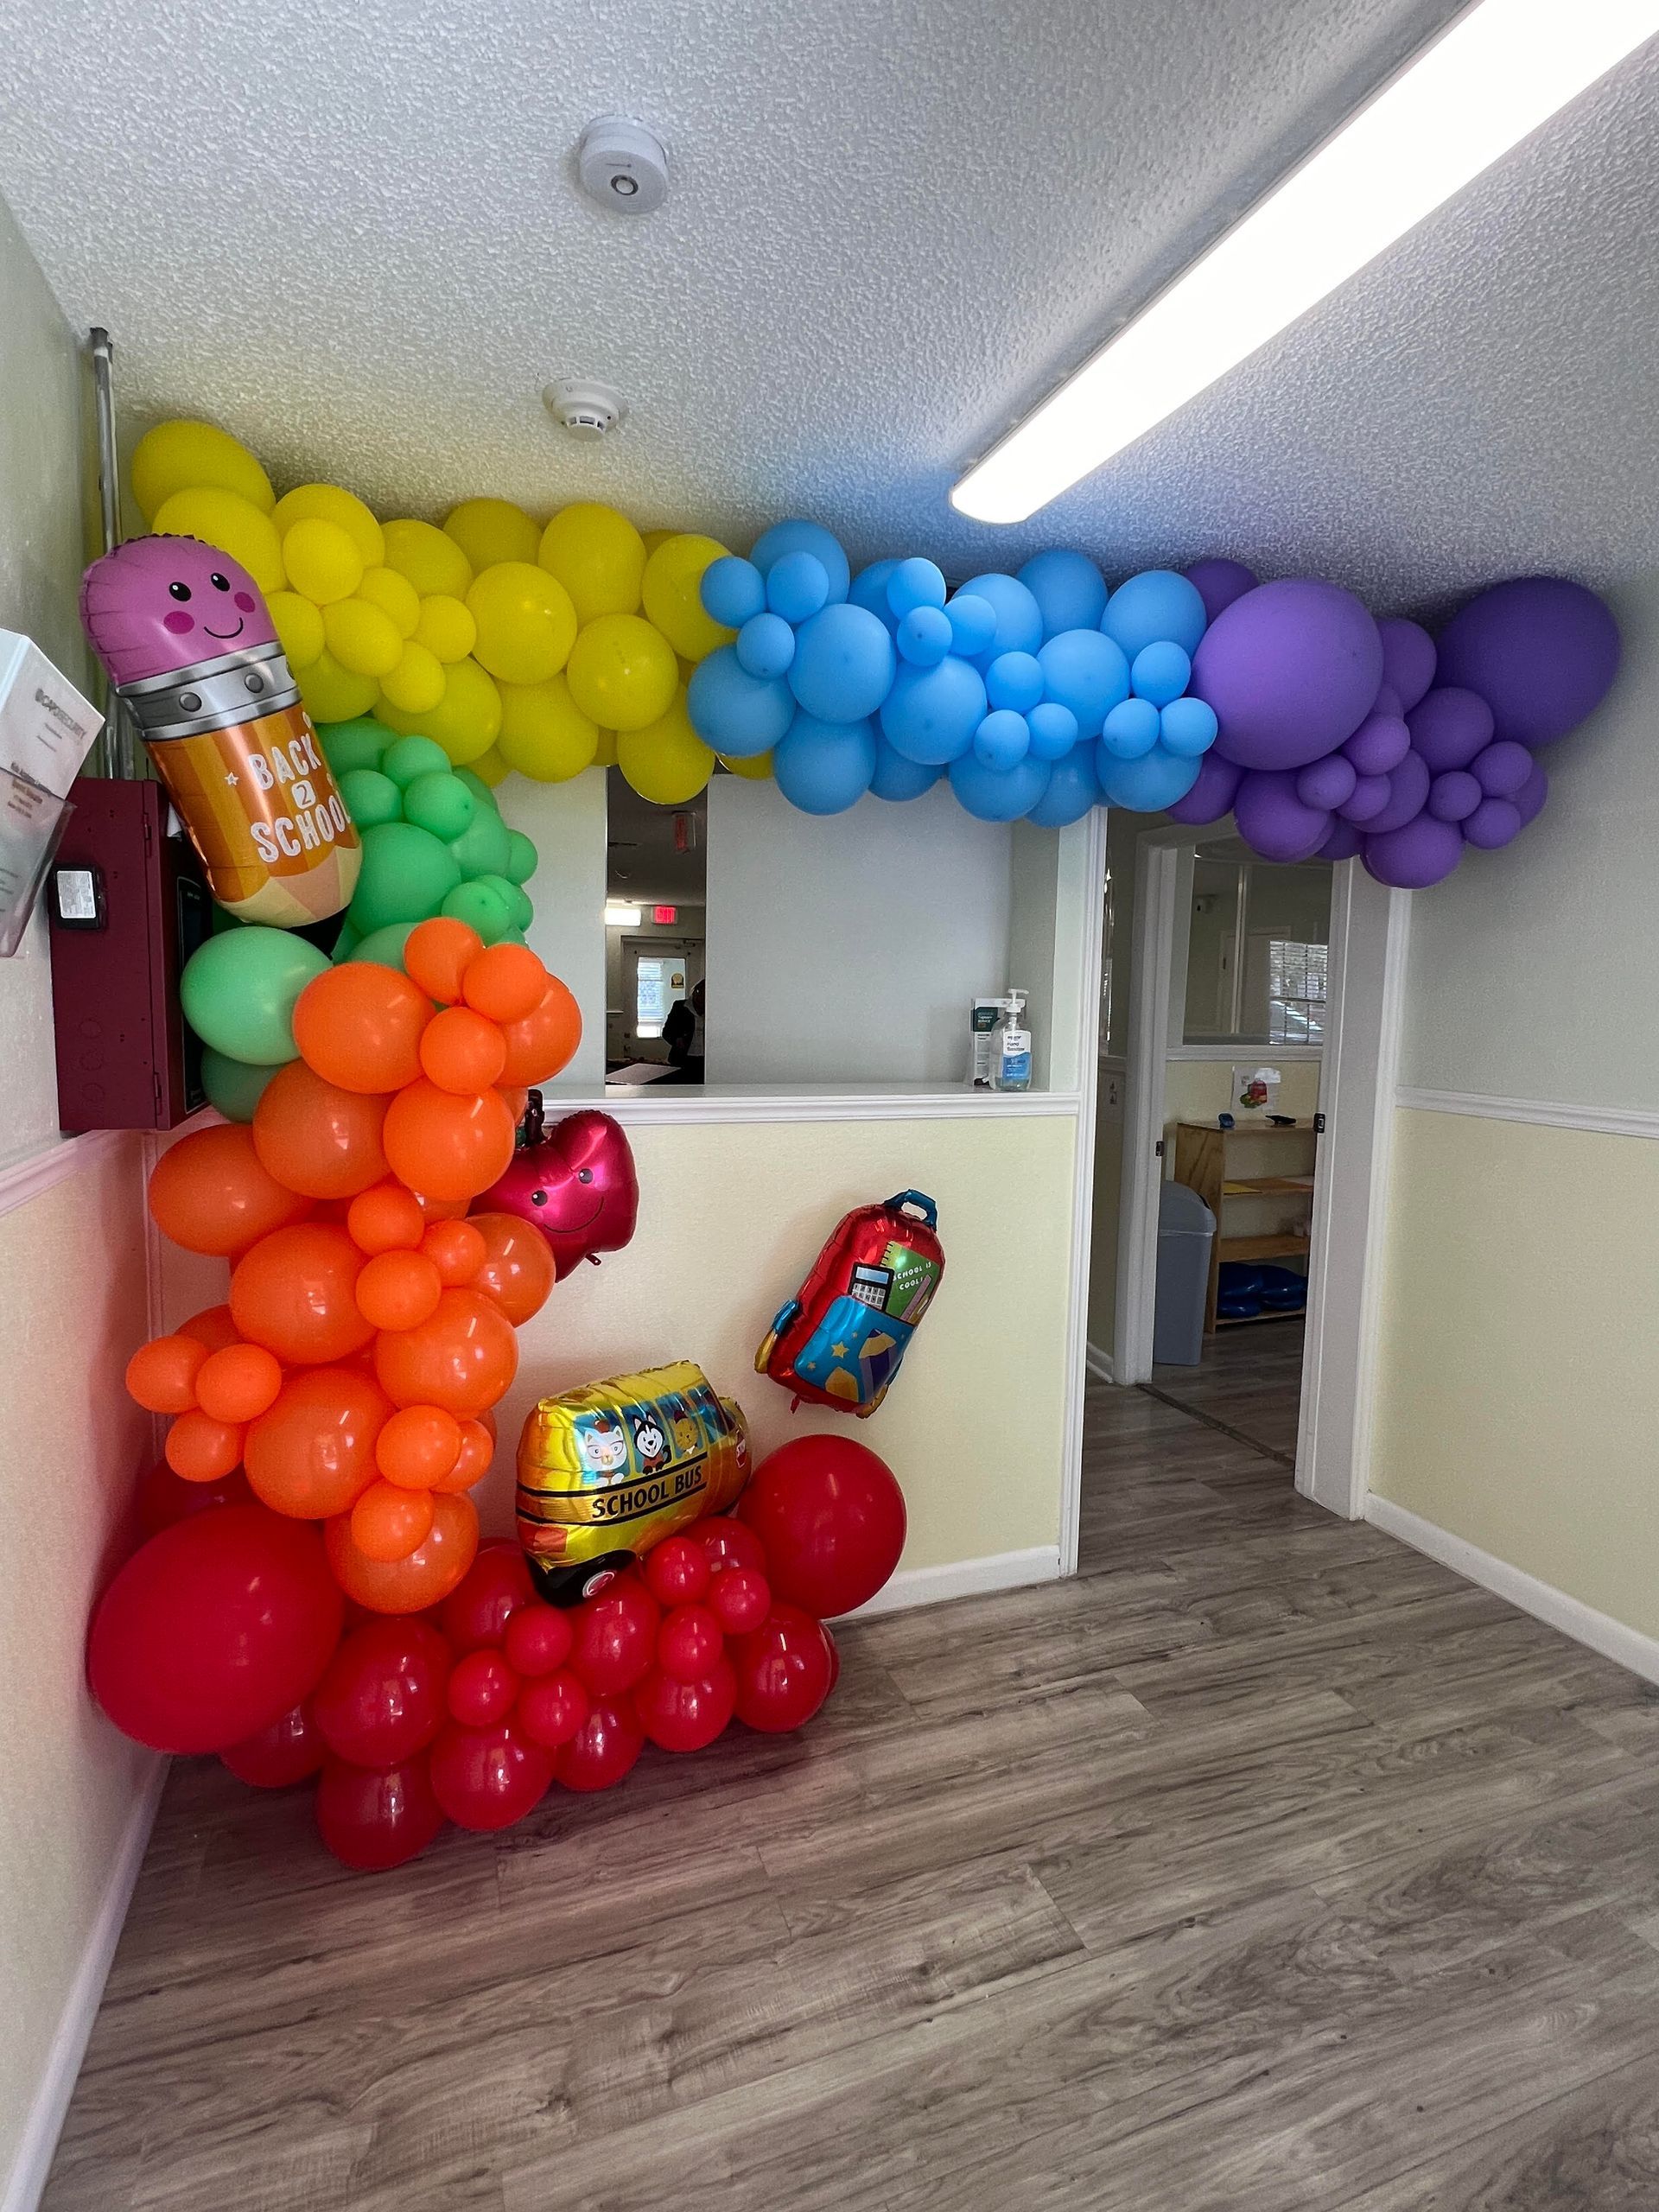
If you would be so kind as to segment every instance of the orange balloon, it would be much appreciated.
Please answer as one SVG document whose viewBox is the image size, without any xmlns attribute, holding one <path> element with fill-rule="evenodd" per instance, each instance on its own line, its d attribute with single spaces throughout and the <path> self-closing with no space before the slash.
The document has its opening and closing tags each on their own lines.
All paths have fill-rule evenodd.
<svg viewBox="0 0 1659 2212">
<path fill-rule="evenodd" d="M 447 1092 L 465 1093 L 485 1090 L 495 1082 L 505 1063 L 506 1046 L 500 1027 L 466 1007 L 454 1007 L 437 1013 L 421 1039 L 421 1067 L 430 1081 Z"/>
<path fill-rule="evenodd" d="M 323 1079 L 301 1059 L 283 1066 L 266 1086 L 255 1109 L 251 1135 L 261 1163 L 279 1183 L 311 1198 L 327 1200 L 347 1198 L 385 1179 L 388 1167 L 381 1143 L 381 1129 L 386 1109 L 385 1097 L 340 1088 Z"/>
<path fill-rule="evenodd" d="M 180 1325 L 178 1333 L 193 1338 L 205 1346 L 210 1353 L 242 1341 L 227 1304 L 202 1310 Z"/>
<path fill-rule="evenodd" d="M 289 1365 L 338 1362 L 365 1345 L 375 1330 L 359 1312 L 353 1292 L 363 1257 L 344 1228 L 328 1223 L 303 1223 L 280 1230 L 262 1239 L 237 1263 L 231 1279 L 230 1306 L 237 1325 L 246 1340 L 262 1344 Z"/>
<path fill-rule="evenodd" d="M 430 1534 L 435 1516 L 433 1499 L 425 1492 L 398 1487 L 378 1478 L 367 1487 L 353 1505 L 348 1520 L 352 1542 L 367 1560 L 388 1563 L 405 1559 Z"/>
<path fill-rule="evenodd" d="M 126 1390 L 140 1407 L 155 1413 L 181 1414 L 197 1406 L 196 1379 L 208 1356 L 207 1349 L 193 1338 L 179 1334 L 161 1336 L 142 1345 L 130 1357 L 125 1371 Z"/>
<path fill-rule="evenodd" d="M 216 1482 L 234 1471 L 242 1461 L 245 1429 L 240 1424 L 219 1421 L 199 1409 L 181 1413 L 169 1428 L 164 1448 L 168 1465 L 184 1480 L 200 1483 Z"/>
<path fill-rule="evenodd" d="M 315 976 L 300 995 L 293 1015 L 294 1035 L 301 1055 L 316 1074 L 330 1084 L 350 1091 L 372 1094 L 394 1091 L 419 1074 L 418 1046 L 432 1010 L 429 998 L 406 973 L 372 962 L 347 962 Z"/>
<path fill-rule="evenodd" d="M 581 1041 L 582 1026 L 580 1010 L 567 987 L 557 977 L 550 977 L 548 987 L 537 1006 L 523 1019 L 502 1025 L 507 1045 L 507 1058 L 500 1081 L 506 1085 L 534 1084 L 549 1080 L 568 1065 Z"/>
<path fill-rule="evenodd" d="M 505 1101 L 493 1089 L 467 1095 L 452 1094 L 423 1079 L 398 1092 L 387 1109 L 384 1131 L 385 1154 L 395 1174 L 411 1189 L 442 1198 L 471 1198 L 490 1187 L 505 1173 L 514 1150 L 515 1126 Z"/>
<path fill-rule="evenodd" d="M 376 1440 L 376 1461 L 382 1476 L 390 1483 L 403 1488 L 425 1490 L 451 1472 L 462 1449 L 463 1428 L 453 1414 L 436 1406 L 412 1405 L 394 1412 Z"/>
<path fill-rule="evenodd" d="M 325 1518 L 346 1511 L 376 1475 L 374 1448 L 379 1431 L 394 1409 L 373 1376 L 357 1366 L 312 1368 L 289 1377 L 270 1411 L 251 1424 L 245 1440 L 245 1463 L 251 1487 L 264 1503 L 291 1517 Z"/>
<path fill-rule="evenodd" d="M 404 957 L 406 975 L 430 998 L 448 1006 L 461 1000 L 463 978 L 469 963 L 484 950 L 481 938 L 467 925 L 452 918 L 437 917 L 420 924 L 405 940 Z"/>
<path fill-rule="evenodd" d="M 515 1328 L 530 1320 L 545 1303 L 556 1279 L 556 1262 L 547 1240 L 535 1226 L 505 1212 L 488 1211 L 471 1216 L 469 1224 L 480 1233 L 486 1247 L 486 1258 L 474 1280 L 475 1287 L 493 1298 Z"/>
<path fill-rule="evenodd" d="M 444 1408 L 460 1419 L 476 1416 L 500 1398 L 514 1379 L 518 1365 L 518 1346 L 513 1327 L 496 1304 L 471 1288 L 444 1289 L 434 1315 L 420 1327 L 379 1335 L 375 1345 L 375 1371 L 384 1389 L 397 1405 L 430 1404 Z"/>
<path fill-rule="evenodd" d="M 467 966 L 464 979 L 464 997 L 467 1006 L 496 1023 L 515 1022 L 533 1013 L 545 995 L 551 979 L 543 961 L 529 946 L 503 943 L 489 947 Z"/>
<path fill-rule="evenodd" d="M 426 1227 L 419 1200 L 400 1183 L 389 1181 L 375 1185 L 352 1198 L 346 1215 L 346 1227 L 353 1241 L 365 1254 L 374 1255 L 393 1249 L 418 1249 Z"/>
<path fill-rule="evenodd" d="M 477 1553 L 479 1535 L 477 1513 L 469 1498 L 439 1493 L 433 1495 L 434 1520 L 430 1532 L 408 1557 L 385 1563 L 370 1560 L 353 1541 L 350 1516 L 343 1515 L 328 1522 L 323 1532 L 327 1555 L 336 1580 L 349 1599 L 371 1611 L 392 1615 L 420 1611 L 441 1601 L 461 1581 Z"/>
<path fill-rule="evenodd" d="M 162 1232 L 187 1249 L 222 1257 L 235 1255 L 272 1230 L 306 1217 L 312 1210 L 308 1199 L 276 1179 L 258 1158 L 251 1129 L 241 1123 L 226 1123 L 199 1130 L 180 1140 L 161 1156 L 150 1175 L 148 1192 L 150 1215 Z"/>
<path fill-rule="evenodd" d="M 368 1259 L 357 1277 L 355 1294 L 359 1312 L 378 1330 L 404 1330 L 417 1326 L 434 1313 L 443 1287 L 437 1269 L 423 1253 L 393 1249 Z"/>
<path fill-rule="evenodd" d="M 283 1370 L 271 1352 L 256 1344 L 236 1344 L 210 1354 L 196 1377 L 196 1399 L 200 1409 L 213 1419 L 226 1422 L 247 1423 L 269 1410 L 282 1387 Z"/>
<path fill-rule="evenodd" d="M 450 1470 L 430 1486 L 437 1492 L 461 1492 L 472 1487 L 488 1471 L 493 1458 L 494 1439 L 492 1430 L 482 1420 L 473 1419 L 460 1423 L 461 1444 L 457 1457 Z"/>
<path fill-rule="evenodd" d="M 522 1122 L 528 1105 L 529 1095 L 528 1088 L 523 1085 L 511 1086 L 498 1084 L 517 1125 Z"/>
<path fill-rule="evenodd" d="M 464 1217 L 471 1204 L 471 1198 L 440 1198 L 423 1192 L 414 1192 L 427 1224 Z"/>
<path fill-rule="evenodd" d="M 484 1237 L 471 1220 L 454 1219 L 434 1224 L 425 1233 L 421 1249 L 434 1263 L 445 1287 L 459 1287 L 471 1281 L 486 1262 L 486 1249 Z"/>
</svg>

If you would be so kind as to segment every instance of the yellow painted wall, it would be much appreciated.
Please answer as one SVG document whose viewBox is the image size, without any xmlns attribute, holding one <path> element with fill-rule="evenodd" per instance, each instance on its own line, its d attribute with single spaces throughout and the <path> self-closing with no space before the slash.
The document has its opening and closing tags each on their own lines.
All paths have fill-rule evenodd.
<svg viewBox="0 0 1659 2212">
<path fill-rule="evenodd" d="M 1176 1124 L 1184 1120 L 1213 1122 L 1219 1112 L 1232 1111 L 1241 1128 L 1260 1117 L 1246 1115 L 1234 1104 L 1231 1091 L 1231 1068 L 1242 1065 L 1277 1066 L 1282 1077 L 1274 1110 L 1303 1121 L 1311 1117 L 1318 1106 L 1320 1071 L 1319 1061 L 1278 1059 L 1271 1047 L 1241 1046 L 1212 1061 L 1171 1060 L 1166 1063 L 1164 1099 L 1165 1175 L 1173 1175 Z"/>
</svg>

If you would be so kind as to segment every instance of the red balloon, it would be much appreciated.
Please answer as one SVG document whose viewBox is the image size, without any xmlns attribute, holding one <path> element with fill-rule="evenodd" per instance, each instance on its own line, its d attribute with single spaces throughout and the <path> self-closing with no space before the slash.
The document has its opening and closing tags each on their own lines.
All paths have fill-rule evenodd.
<svg viewBox="0 0 1659 2212">
<path fill-rule="evenodd" d="M 442 1636 L 426 1620 L 413 1615 L 374 1616 L 346 1635 L 311 1700 L 317 1725 L 332 1753 L 360 1767 L 391 1767 L 405 1764 L 432 1742 L 446 1716 L 445 1692 L 451 1665 L 450 1649 Z"/>
<path fill-rule="evenodd" d="M 735 1706 L 737 1689 L 735 1672 L 722 1655 L 705 1678 L 691 1681 L 677 1681 L 660 1668 L 652 1669 L 633 1692 L 634 1707 L 648 1738 L 664 1750 L 675 1752 L 696 1751 L 713 1742 L 730 1722 Z"/>
<path fill-rule="evenodd" d="M 586 1689 L 573 1673 L 562 1669 L 524 1683 L 514 1708 L 515 1724 L 536 1743 L 554 1751 L 569 1742 L 587 1721 L 590 1702 Z"/>
<path fill-rule="evenodd" d="M 510 1614 L 531 1603 L 534 1594 L 528 1567 L 515 1542 L 497 1539 L 481 1545 L 467 1574 L 442 1605 L 443 1631 L 457 1656 L 486 1646 L 500 1647 Z"/>
<path fill-rule="evenodd" d="M 432 1790 L 425 1755 L 389 1769 L 366 1770 L 332 1758 L 325 1764 L 318 1787 L 315 1808 L 318 1828 L 325 1846 L 347 1866 L 361 1871 L 382 1871 L 411 1860 L 432 1841 L 443 1825 L 444 1815 Z"/>
<path fill-rule="evenodd" d="M 827 1698 L 831 1684 L 831 1652 L 819 1621 L 791 1603 L 779 1602 L 762 1627 L 738 1641 L 732 1651 L 737 1681 L 736 1713 L 750 1726 L 766 1732 L 785 1732 L 800 1727 L 815 1714 Z"/>
<path fill-rule="evenodd" d="M 699 1604 L 680 1605 L 665 1615 L 657 1635 L 656 1657 L 658 1669 L 672 1679 L 683 1682 L 695 1682 L 708 1677 L 724 1656 L 724 1634 L 720 1622 L 710 1607 Z"/>
<path fill-rule="evenodd" d="M 219 1505 L 251 1503 L 253 1494 L 241 1469 L 208 1483 L 187 1482 L 177 1475 L 163 1458 L 149 1469 L 138 1483 L 136 1502 L 140 1526 L 145 1537 L 151 1536 L 184 1519 Z"/>
<path fill-rule="evenodd" d="M 469 1728 L 486 1728 L 505 1719 L 512 1708 L 519 1687 L 519 1678 L 499 1651 L 482 1648 L 461 1658 L 451 1675 L 448 1688 L 448 1709 L 452 1719 Z"/>
<path fill-rule="evenodd" d="M 452 1720 L 446 1724 L 429 1753 L 433 1789 L 446 1815 L 458 1825 L 477 1832 L 490 1832 L 508 1827 L 529 1813 L 550 1788 L 554 1765 L 548 1752 L 505 1721 L 488 1728 L 467 1728 Z"/>
<path fill-rule="evenodd" d="M 664 1539 L 649 1552 L 644 1562 L 644 1573 L 649 1591 L 664 1608 L 703 1599 L 709 1589 L 711 1568 L 706 1550 L 691 1536 L 676 1534 Z"/>
<path fill-rule="evenodd" d="M 554 1770 L 560 1783 L 577 1792 L 593 1792 L 615 1786 L 631 1771 L 644 1748 L 645 1736 L 630 1700 L 594 1702 L 583 1724 L 557 1753 Z"/>
<path fill-rule="evenodd" d="M 585 1600 L 575 1611 L 573 1669 L 596 1700 L 620 1697 L 643 1676 L 655 1658 L 659 1609 L 642 1584 L 631 1576 L 623 1576 L 599 1594 Z"/>
<path fill-rule="evenodd" d="M 220 1755 L 224 1765 L 241 1780 L 257 1788 L 278 1789 L 290 1786 L 319 1771 L 328 1749 L 317 1726 L 310 1701 L 301 1703 L 267 1728 L 227 1748 Z"/>
<path fill-rule="evenodd" d="M 519 1676 L 528 1679 L 549 1675 L 563 1667 L 574 1646 L 575 1636 L 570 1616 L 567 1611 L 537 1602 L 518 1608 L 507 1620 L 503 1647 L 507 1662 Z"/>
<path fill-rule="evenodd" d="M 742 1522 L 726 1515 L 703 1520 L 696 1524 L 693 1534 L 703 1550 L 713 1573 L 731 1567 L 766 1571 L 766 1551 L 758 1535 Z"/>
<path fill-rule="evenodd" d="M 762 1625 L 771 1609 L 773 1595 L 764 1574 L 756 1569 L 733 1567 L 722 1569 L 713 1580 L 709 1599 L 709 1606 L 723 1631 L 732 1635 L 746 1634 Z"/>
<path fill-rule="evenodd" d="M 838 1648 L 831 1630 L 826 1624 L 820 1623 L 820 1629 L 828 1651 L 830 1668 L 829 1694 L 833 1694 L 840 1678 L 842 1664 Z"/>
<path fill-rule="evenodd" d="M 762 1541 L 767 1579 L 778 1597 L 820 1618 L 847 1613 L 873 1597 L 892 1575 L 903 1548 L 907 1522 L 902 1491 L 886 1463 L 865 1446 L 838 1434 L 810 1434 L 790 1441 L 761 1461 L 739 1503 L 738 1512 Z"/>
<path fill-rule="evenodd" d="M 219 1751 L 270 1726 L 313 1692 L 340 1637 L 343 1604 L 315 1529 L 254 1504 L 231 1505 L 180 1522 L 148 1541 L 118 1573 L 94 1611 L 87 1667 L 92 1692 L 111 1719 L 128 1735 L 157 1750 L 176 1752 Z"/>
</svg>

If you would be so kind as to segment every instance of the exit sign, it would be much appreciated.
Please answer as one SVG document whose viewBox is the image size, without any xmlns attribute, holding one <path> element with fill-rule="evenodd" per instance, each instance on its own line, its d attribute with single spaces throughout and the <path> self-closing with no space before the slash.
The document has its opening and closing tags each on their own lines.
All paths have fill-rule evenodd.
<svg viewBox="0 0 1659 2212">
<path fill-rule="evenodd" d="M 677 908 L 672 905 L 657 904 L 652 909 L 652 918 L 654 924 L 671 925 L 677 921 Z"/>
</svg>

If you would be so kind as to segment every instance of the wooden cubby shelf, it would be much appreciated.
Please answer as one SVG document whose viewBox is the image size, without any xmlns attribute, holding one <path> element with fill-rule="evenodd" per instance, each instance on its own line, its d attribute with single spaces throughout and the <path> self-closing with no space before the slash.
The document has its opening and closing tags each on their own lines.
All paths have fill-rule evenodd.
<svg viewBox="0 0 1659 2212">
<path fill-rule="evenodd" d="M 1217 1219 L 1217 1232 L 1212 1243 L 1205 1324 L 1206 1332 L 1232 1323 L 1217 1321 L 1218 1267 L 1223 1261 L 1280 1260 L 1305 1257 L 1310 1249 L 1306 1205 L 1295 1209 L 1302 1217 L 1294 1224 L 1236 1230 L 1227 1226 L 1229 1205 L 1261 1207 L 1274 1199 L 1311 1202 L 1317 1134 L 1311 1120 L 1281 1127 L 1244 1121 L 1228 1131 L 1211 1122 L 1181 1122 L 1177 1125 L 1174 1179 L 1196 1191 Z M 1266 1311 L 1242 1320 L 1290 1318 L 1285 1311 Z M 1266 1172 L 1266 1162 L 1283 1158 L 1279 1172 Z"/>
</svg>

